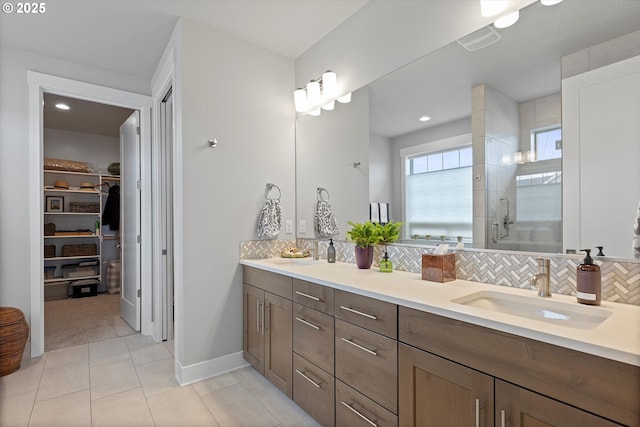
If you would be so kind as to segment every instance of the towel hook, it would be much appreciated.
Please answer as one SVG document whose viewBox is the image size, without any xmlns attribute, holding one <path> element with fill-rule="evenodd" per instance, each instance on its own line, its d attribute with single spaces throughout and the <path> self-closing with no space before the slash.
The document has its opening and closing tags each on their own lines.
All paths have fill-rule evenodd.
<svg viewBox="0 0 640 427">
<path fill-rule="evenodd" d="M 329 201 L 330 197 L 329 193 L 325 188 L 321 187 L 317 187 L 317 200 L 320 201 Z M 323 200 L 322 196 L 322 192 L 325 192 L 326 194 L 326 200 Z"/>
<path fill-rule="evenodd" d="M 281 195 L 281 191 L 279 187 L 276 185 L 271 183 L 267 183 L 266 186 L 264 195 L 266 200 L 280 200 Z M 276 197 L 269 197 L 269 195 L 270 191 L 275 188 L 278 192 L 278 196 Z"/>
</svg>

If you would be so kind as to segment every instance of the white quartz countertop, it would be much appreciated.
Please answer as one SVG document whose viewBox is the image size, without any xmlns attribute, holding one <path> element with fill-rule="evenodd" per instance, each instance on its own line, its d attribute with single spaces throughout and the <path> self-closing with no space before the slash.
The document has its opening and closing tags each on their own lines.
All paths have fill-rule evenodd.
<svg viewBox="0 0 640 427">
<path fill-rule="evenodd" d="M 270 258 L 257 260 L 241 260 L 241 264 L 269 271 L 374 298 L 403 306 L 540 341 L 634 365 L 640 366 L 640 306 L 603 301 L 599 308 L 578 304 L 575 297 L 555 294 L 548 300 L 578 306 L 583 310 L 608 310 L 612 314 L 605 320 L 593 328 L 575 328 L 493 311 L 461 304 L 451 301 L 481 291 L 488 291 L 540 299 L 534 291 L 462 280 L 440 283 L 421 280 L 421 274 L 398 271 L 383 274 L 375 268 L 364 270 L 358 269 L 355 264 L 341 263 L 330 264 L 323 260 L 292 260 L 284 258 Z"/>
</svg>

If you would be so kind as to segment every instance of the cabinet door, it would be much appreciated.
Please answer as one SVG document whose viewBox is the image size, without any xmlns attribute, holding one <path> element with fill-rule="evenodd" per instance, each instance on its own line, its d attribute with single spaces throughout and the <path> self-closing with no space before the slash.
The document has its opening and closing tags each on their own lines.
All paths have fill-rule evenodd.
<svg viewBox="0 0 640 427">
<path fill-rule="evenodd" d="M 265 292 L 264 305 L 265 339 L 264 346 L 265 352 L 264 375 L 268 379 L 284 393 L 291 398 L 292 392 L 292 301 L 273 294 Z"/>
<path fill-rule="evenodd" d="M 493 377 L 487 375 L 407 345 L 399 344 L 399 422 L 400 426 L 445 427 L 473 426 L 486 427 L 494 426 Z"/>
<path fill-rule="evenodd" d="M 495 384 L 495 390 L 496 402 L 495 411 L 496 426 L 505 427 L 558 427 L 569 426 L 592 427 L 611 427 L 619 425 L 589 413 L 506 382 L 496 379 Z"/>
<path fill-rule="evenodd" d="M 264 334 L 263 313 L 264 307 L 263 303 L 264 297 L 264 291 L 244 283 L 243 288 L 243 357 L 259 372 L 264 375 Z"/>
</svg>

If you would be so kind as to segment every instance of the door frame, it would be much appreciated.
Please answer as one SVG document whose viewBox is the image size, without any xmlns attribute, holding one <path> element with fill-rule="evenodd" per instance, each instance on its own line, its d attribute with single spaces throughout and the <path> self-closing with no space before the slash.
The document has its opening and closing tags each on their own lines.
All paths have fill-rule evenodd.
<svg viewBox="0 0 640 427">
<path fill-rule="evenodd" d="M 42 206 L 43 110 L 43 93 L 48 93 L 132 109 L 140 110 L 141 146 L 141 267 L 141 315 L 141 334 L 152 335 L 154 328 L 152 314 L 154 310 L 152 296 L 157 290 L 152 289 L 151 272 L 152 257 L 151 244 L 151 118 L 152 98 L 148 96 L 55 76 L 29 70 L 26 75 L 29 88 L 29 192 L 28 197 L 30 209 L 29 216 L 29 231 L 30 297 L 31 357 L 41 356 L 44 352 L 44 302 L 42 285 L 43 281 L 43 226 L 44 220 Z"/>
</svg>

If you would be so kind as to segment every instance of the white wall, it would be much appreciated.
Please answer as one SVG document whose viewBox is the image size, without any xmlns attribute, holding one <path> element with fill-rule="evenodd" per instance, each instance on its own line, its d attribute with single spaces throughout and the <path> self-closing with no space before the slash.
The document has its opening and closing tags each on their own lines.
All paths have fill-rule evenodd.
<svg viewBox="0 0 640 427">
<path fill-rule="evenodd" d="M 0 220 L 0 305 L 17 307 L 23 311 L 26 318 L 30 320 L 29 226 L 29 217 L 30 207 L 28 203 L 29 184 L 28 161 L 29 149 L 28 98 L 27 69 L 143 94 L 149 94 L 150 82 L 134 78 L 8 47 L 0 46 Z"/>
<path fill-rule="evenodd" d="M 297 196 L 297 219 L 306 221 L 306 232 L 296 234 L 300 238 L 315 238 L 314 227 L 314 213 L 317 200 L 316 187 L 323 187 L 329 192 L 331 205 L 334 211 L 339 229 L 338 239 L 345 239 L 349 221 L 360 222 L 369 220 L 369 95 L 367 87 L 354 93 L 350 104 L 341 104 L 337 103 L 333 111 L 323 111 L 320 117 L 304 116 L 298 118 L 296 126 L 296 172 Z M 354 167 L 353 162 L 361 162 L 360 167 Z"/>
<path fill-rule="evenodd" d="M 283 219 L 295 219 L 294 129 L 295 117 L 291 93 L 294 79 L 293 61 L 211 30 L 205 26 L 191 21 L 181 21 L 180 36 L 173 39 L 178 45 L 178 66 L 176 72 L 176 109 L 182 111 L 177 125 L 180 166 L 183 170 L 182 186 L 175 189 L 181 201 L 183 254 L 181 274 L 176 280 L 181 288 L 182 309 L 176 321 L 183 336 L 177 352 L 177 362 L 185 368 L 242 351 L 242 271 L 239 265 L 239 241 L 256 239 L 256 225 L 266 183 L 274 183 L 280 187 Z M 218 148 L 210 148 L 207 140 L 214 137 L 218 140 Z"/>
<path fill-rule="evenodd" d="M 369 155 L 369 193 L 371 202 L 384 202 L 391 203 L 392 197 L 393 176 L 392 173 L 393 153 L 391 139 L 380 135 L 370 134 Z M 391 211 L 389 220 L 400 221 L 401 211 Z"/>
<path fill-rule="evenodd" d="M 44 138 L 43 153 L 44 157 L 49 157 L 86 162 L 93 166 L 95 173 L 107 173 L 107 168 L 111 162 L 120 162 L 120 143 L 119 138 L 59 130 L 50 128 L 44 128 Z"/>
</svg>

